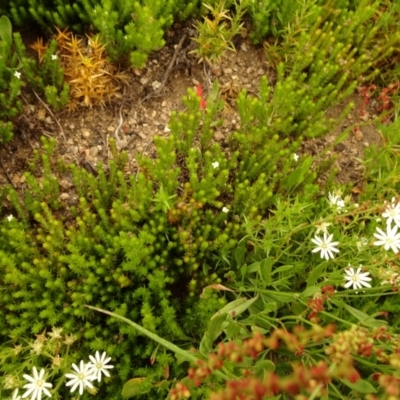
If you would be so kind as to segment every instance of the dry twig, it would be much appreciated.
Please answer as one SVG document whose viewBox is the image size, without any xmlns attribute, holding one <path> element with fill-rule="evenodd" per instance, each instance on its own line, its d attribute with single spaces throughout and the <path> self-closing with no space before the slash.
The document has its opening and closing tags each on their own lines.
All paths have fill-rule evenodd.
<svg viewBox="0 0 400 400">
<path fill-rule="evenodd" d="M 159 88 L 152 93 L 147 94 L 141 101 L 141 103 L 142 103 L 150 98 L 159 96 L 160 95 L 162 90 L 165 86 L 172 69 L 172 68 L 175 63 L 176 59 L 185 39 L 186 39 L 186 34 L 184 34 L 180 40 L 178 44 L 175 49 L 174 54 L 172 58 L 164 75 L 164 77 Z"/>
</svg>

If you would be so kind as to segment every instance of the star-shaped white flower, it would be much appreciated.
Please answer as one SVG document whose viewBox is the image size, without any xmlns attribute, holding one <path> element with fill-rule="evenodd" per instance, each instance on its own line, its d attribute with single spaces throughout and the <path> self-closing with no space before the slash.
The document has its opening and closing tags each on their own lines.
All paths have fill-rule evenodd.
<svg viewBox="0 0 400 400">
<path fill-rule="evenodd" d="M 14 74 L 14 76 L 18 78 L 19 80 L 21 77 L 21 73 L 17 71 L 15 71 Z"/>
<path fill-rule="evenodd" d="M 51 55 L 52 60 L 56 60 L 58 57 L 58 56 L 53 54 L 52 57 Z"/>
<path fill-rule="evenodd" d="M 400 233 L 397 233 L 398 227 L 396 224 L 392 229 L 388 224 L 386 228 L 386 233 L 382 230 L 380 228 L 376 228 L 378 233 L 374 233 L 374 236 L 379 240 L 374 242 L 374 246 L 384 246 L 385 251 L 392 249 L 393 252 L 398 253 L 400 246 Z"/>
<path fill-rule="evenodd" d="M 356 272 L 354 268 L 350 267 L 346 269 L 346 274 L 344 278 L 349 282 L 344 283 L 345 288 L 349 288 L 353 285 L 353 289 L 359 289 L 363 287 L 363 286 L 366 287 L 370 288 L 371 286 L 368 282 L 372 280 L 369 276 L 369 272 L 367 272 L 361 273 L 362 267 L 361 265 L 357 270 Z"/>
<path fill-rule="evenodd" d="M 31 395 L 30 400 L 41 400 L 43 392 L 49 397 L 53 397 L 47 388 L 51 388 L 52 384 L 46 382 L 43 378 L 45 373 L 45 369 L 41 369 L 38 374 L 36 367 L 33 367 L 33 376 L 30 376 L 24 373 L 23 377 L 29 382 L 22 387 L 28 389 L 22 396 L 22 398 L 26 398 Z"/>
<path fill-rule="evenodd" d="M 219 167 L 219 163 L 220 162 L 216 161 L 211 164 L 214 169 L 218 168 Z"/>
<path fill-rule="evenodd" d="M 227 213 L 229 212 L 229 209 L 227 207 L 223 207 L 222 210 L 222 212 Z"/>
<path fill-rule="evenodd" d="M 392 221 L 393 222 L 398 226 L 400 226 L 400 203 L 396 203 L 394 198 L 393 197 L 391 204 L 388 205 L 385 211 L 382 215 L 386 220 L 387 225 L 391 225 Z"/>
<path fill-rule="evenodd" d="M 338 210 L 344 208 L 345 204 L 344 200 L 338 195 L 333 192 L 329 192 L 328 195 L 328 202 L 330 205 L 330 206 L 335 208 Z"/>
<path fill-rule="evenodd" d="M 295 161 L 296 162 L 297 162 L 299 158 L 299 155 L 295 153 L 294 152 L 293 157 Z"/>
<path fill-rule="evenodd" d="M 329 235 L 325 232 L 324 231 L 323 238 L 320 237 L 316 235 L 315 236 L 311 241 L 318 246 L 312 250 L 313 253 L 318 252 L 320 252 L 320 257 L 329 260 L 329 258 L 334 258 L 334 252 L 338 252 L 340 251 L 336 248 L 339 243 L 340 242 L 332 242 L 333 236 L 333 234 Z"/>
<path fill-rule="evenodd" d="M 94 357 L 90 355 L 89 357 L 91 361 L 90 366 L 91 364 L 91 372 L 93 376 L 98 382 L 99 380 L 100 383 L 102 374 L 103 374 L 108 377 L 110 377 L 110 375 L 107 369 L 111 369 L 115 367 L 111 365 L 107 365 L 111 359 L 111 357 L 106 358 L 107 356 L 106 352 L 103 352 L 101 356 L 100 357 L 100 352 L 96 351 L 95 356 L 96 357 Z"/>
<path fill-rule="evenodd" d="M 97 378 L 92 374 L 91 369 L 92 366 L 90 362 L 86 364 L 81 359 L 79 367 L 73 362 L 72 367 L 76 372 L 64 375 L 70 380 L 66 384 L 66 386 L 72 386 L 71 393 L 73 393 L 79 386 L 79 394 L 81 395 L 83 394 L 83 390 L 87 387 L 91 389 L 93 388 L 91 381 Z"/>
<path fill-rule="evenodd" d="M 14 217 L 11 213 L 10 215 L 5 218 L 10 222 L 14 219 Z"/>
</svg>

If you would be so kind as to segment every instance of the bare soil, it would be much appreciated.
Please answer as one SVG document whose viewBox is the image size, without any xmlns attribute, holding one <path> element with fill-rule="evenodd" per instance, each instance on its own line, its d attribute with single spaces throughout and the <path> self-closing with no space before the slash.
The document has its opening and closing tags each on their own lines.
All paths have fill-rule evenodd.
<svg viewBox="0 0 400 400">
<path fill-rule="evenodd" d="M 169 136 L 168 123 L 172 110 L 184 110 L 182 99 L 189 87 L 195 88 L 200 83 L 206 97 L 212 81 L 218 79 L 226 105 L 223 115 L 223 125 L 215 134 L 215 140 L 222 142 L 241 125 L 235 105 L 235 99 L 242 87 L 256 97 L 261 76 L 266 75 L 271 83 L 274 79 L 274 72 L 267 61 L 262 47 L 253 46 L 248 38 L 241 38 L 235 43 L 237 51 L 229 53 L 222 61 L 221 66 L 211 68 L 199 62 L 190 52 L 193 48 L 193 42 L 188 35 L 178 50 L 176 60 L 160 95 L 154 96 L 155 90 L 163 80 L 182 36 L 187 33 L 186 28 L 176 25 L 166 33 L 167 46 L 150 56 L 145 69 L 129 71 L 129 83 L 124 89 L 122 96 L 106 107 L 81 108 L 77 111 L 70 113 L 66 111 L 50 113 L 48 108 L 31 93 L 24 93 L 24 113 L 15 120 L 15 139 L 3 147 L 0 154 L 0 186 L 10 184 L 20 191 L 27 187 L 23 174 L 26 170 L 35 150 L 41 148 L 40 139 L 42 135 L 54 138 L 57 142 L 56 157 L 68 163 L 75 163 L 94 171 L 98 162 L 106 165 L 112 156 L 109 147 L 110 138 L 114 138 L 119 149 L 126 150 L 129 156 L 129 164 L 125 171 L 128 175 L 136 172 L 136 158 L 138 154 L 155 155 L 153 141 L 154 135 Z M 327 111 L 327 115 L 332 118 L 338 117 L 348 101 L 353 101 L 356 105 L 353 111 L 343 123 L 325 137 L 303 142 L 302 152 L 316 155 L 331 146 L 326 156 L 338 155 L 336 165 L 339 169 L 338 182 L 343 183 L 353 182 L 355 186 L 362 186 L 363 173 L 360 161 L 365 147 L 380 143 L 381 137 L 373 124 L 367 126 L 365 117 L 359 117 L 362 99 L 356 92 L 346 102 Z M 74 200 L 70 199 L 72 182 L 67 178 L 61 180 L 61 199 L 67 202 Z M 358 124 L 363 125 L 358 131 L 349 134 L 348 138 L 340 144 L 332 145 L 343 131 Z M 376 117 L 374 109 L 371 105 L 367 120 Z"/>
</svg>

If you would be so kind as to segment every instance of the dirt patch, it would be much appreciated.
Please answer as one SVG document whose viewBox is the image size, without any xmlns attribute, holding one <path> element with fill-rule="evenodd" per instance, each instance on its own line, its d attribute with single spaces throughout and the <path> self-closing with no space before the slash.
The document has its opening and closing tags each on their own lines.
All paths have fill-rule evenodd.
<svg viewBox="0 0 400 400">
<path fill-rule="evenodd" d="M 69 163 L 75 163 L 95 172 L 97 162 L 106 165 L 112 156 L 109 147 L 110 138 L 115 138 L 118 148 L 126 150 L 129 157 L 129 163 L 126 169 L 128 175 L 136 172 L 136 158 L 138 154 L 154 156 L 153 135 L 169 136 L 168 122 L 172 111 L 184 110 L 182 99 L 189 87 L 195 88 L 200 83 L 206 97 L 212 81 L 218 79 L 222 94 L 226 102 L 226 111 L 223 115 L 223 126 L 216 132 L 215 139 L 223 142 L 229 134 L 239 128 L 239 120 L 235 104 L 236 96 L 242 88 L 246 88 L 248 92 L 257 95 L 260 78 L 265 74 L 271 82 L 273 76 L 262 48 L 253 46 L 248 38 L 240 38 L 236 44 L 237 52 L 228 54 L 219 67 L 210 68 L 198 63 L 196 57 L 189 53 L 194 46 L 187 29 L 177 25 L 165 34 L 169 45 L 150 56 L 146 69 L 129 71 L 128 82 L 121 97 L 106 108 L 83 108 L 71 113 L 65 111 L 51 114 L 44 104 L 28 93 L 24 97 L 25 102 L 24 113 L 15 120 L 16 131 L 15 139 L 3 147 L 1 154 L 0 184 L 5 185 L 10 183 L 17 189 L 24 189 L 26 184 L 23 175 L 27 169 L 34 150 L 40 148 L 40 135 L 56 138 L 57 144 L 56 156 Z M 344 183 L 351 181 L 356 184 L 362 180 L 362 167 L 358 159 L 362 157 L 364 148 L 372 144 L 380 144 L 380 135 L 372 125 L 361 127 L 357 133 L 352 132 L 344 142 L 336 145 L 326 154 L 338 153 L 337 165 L 340 170 L 338 181 Z M 361 97 L 355 94 L 347 101 L 353 101 L 356 105 L 354 110 L 342 124 L 324 138 L 306 141 L 303 146 L 303 152 L 317 154 L 329 147 L 344 130 L 355 124 L 364 124 L 357 111 L 360 107 Z M 69 180 L 60 180 L 63 200 L 68 200 L 68 191 L 72 184 Z M 340 114 L 346 102 L 326 112 L 328 116 L 334 118 Z M 156 97 L 172 59 L 176 56 L 176 60 L 171 69 L 165 85 Z M 176 52 L 183 35 L 187 36 Z"/>
</svg>

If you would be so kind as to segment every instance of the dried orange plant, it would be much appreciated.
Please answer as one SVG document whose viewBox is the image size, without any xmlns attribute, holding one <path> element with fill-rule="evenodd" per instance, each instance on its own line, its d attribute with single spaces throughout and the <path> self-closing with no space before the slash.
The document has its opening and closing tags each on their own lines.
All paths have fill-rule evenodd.
<svg viewBox="0 0 400 400">
<path fill-rule="evenodd" d="M 112 98 L 121 97 L 121 92 L 122 84 L 127 81 L 127 75 L 123 72 L 119 71 L 118 67 L 107 60 L 105 53 L 105 46 L 101 44 L 98 35 L 91 37 L 87 35 L 87 41 L 66 30 L 62 31 L 56 28 L 58 33 L 55 37 L 58 43 L 57 53 L 55 56 L 59 57 L 61 66 L 63 67 L 65 80 L 70 86 L 70 100 L 67 106 L 71 111 L 80 106 L 92 107 L 95 103 L 105 106 L 106 101 L 111 101 Z M 44 53 L 47 49 L 49 45 L 43 45 L 42 39 L 40 39 L 31 46 L 38 54 L 39 63 L 41 61 Z"/>
</svg>

